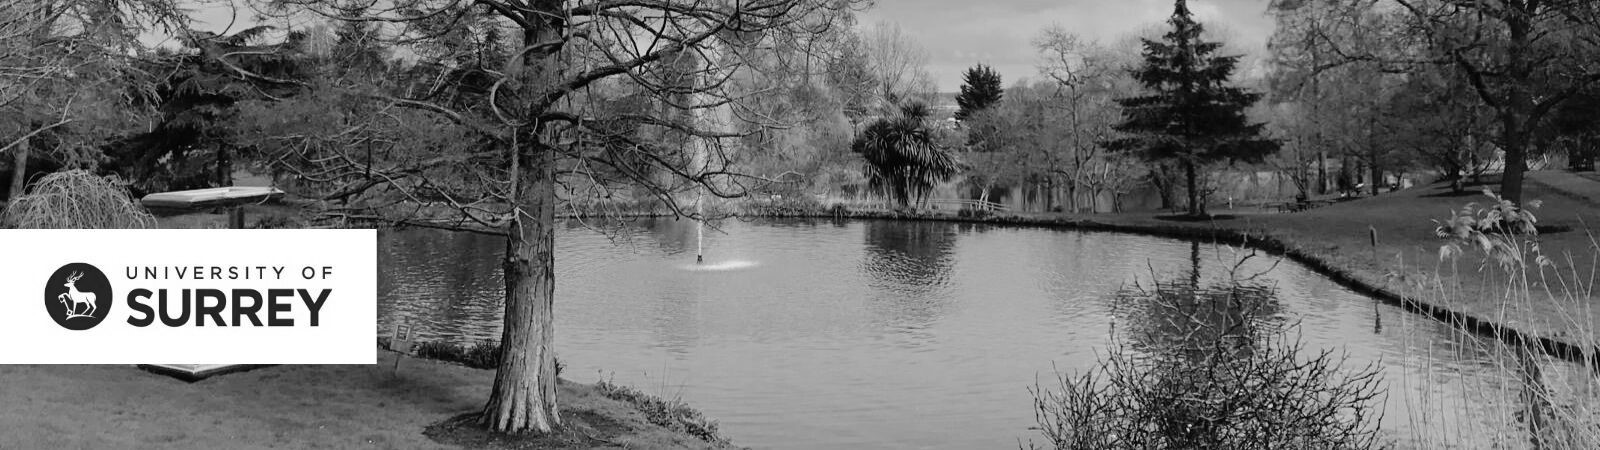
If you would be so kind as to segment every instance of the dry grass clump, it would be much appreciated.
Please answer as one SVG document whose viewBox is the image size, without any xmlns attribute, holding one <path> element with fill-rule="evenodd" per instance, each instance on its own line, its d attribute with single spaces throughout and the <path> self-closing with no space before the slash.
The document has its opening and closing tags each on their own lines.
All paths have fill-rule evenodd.
<svg viewBox="0 0 1600 450">
<path fill-rule="evenodd" d="M 133 199 L 123 183 L 115 178 L 98 176 L 83 170 L 71 170 L 49 174 L 38 181 L 27 195 L 20 196 L 8 206 L 0 217 L 0 223 L 9 227 L 32 229 L 134 229 L 155 228 L 155 218 Z"/>
<path fill-rule="evenodd" d="M 1600 245 L 1590 233 L 1586 249 L 1546 246 L 1532 210 L 1540 207 L 1537 200 L 1526 202 L 1526 209 L 1485 190 L 1486 202 L 1466 204 L 1445 220 L 1436 220 L 1435 234 L 1441 238 L 1440 259 L 1455 268 L 1464 265 L 1475 276 L 1505 279 L 1504 289 L 1498 292 L 1498 313 L 1485 316 L 1490 322 L 1512 325 L 1528 336 L 1551 336 L 1582 350 L 1583 355 L 1551 355 L 1536 342 L 1498 335 L 1486 340 L 1458 328 L 1453 355 L 1441 355 L 1475 363 L 1486 376 L 1472 377 L 1451 373 L 1431 373 L 1420 380 L 1405 380 L 1422 386 L 1448 382 L 1454 389 L 1426 390 L 1416 397 L 1404 399 L 1412 417 L 1412 441 L 1429 448 L 1472 447 L 1483 448 L 1600 449 L 1600 409 L 1594 399 L 1600 398 L 1600 361 L 1594 353 L 1600 349 L 1600 327 L 1592 320 L 1597 273 L 1581 270 L 1576 262 L 1587 249 L 1587 257 L 1600 260 Z M 1414 295 L 1441 303 L 1458 294 L 1440 276 L 1416 285 Z M 1557 311 L 1561 320 L 1514 322 L 1511 312 L 1531 310 Z M 1498 425 L 1465 430 L 1449 423 L 1469 415 Z"/>
</svg>

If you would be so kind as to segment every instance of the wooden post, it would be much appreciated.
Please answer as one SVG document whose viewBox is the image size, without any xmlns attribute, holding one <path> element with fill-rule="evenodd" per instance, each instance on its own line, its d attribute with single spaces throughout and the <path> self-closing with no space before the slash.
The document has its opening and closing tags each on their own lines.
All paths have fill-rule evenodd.
<svg viewBox="0 0 1600 450">
<path fill-rule="evenodd" d="M 228 221 L 230 229 L 245 229 L 245 214 L 243 206 L 235 206 L 228 209 Z"/>
<path fill-rule="evenodd" d="M 1369 237 L 1371 244 L 1372 257 L 1374 265 L 1379 265 L 1379 260 L 1377 250 L 1378 241 L 1377 232 L 1374 226 L 1369 225 Z"/>
</svg>

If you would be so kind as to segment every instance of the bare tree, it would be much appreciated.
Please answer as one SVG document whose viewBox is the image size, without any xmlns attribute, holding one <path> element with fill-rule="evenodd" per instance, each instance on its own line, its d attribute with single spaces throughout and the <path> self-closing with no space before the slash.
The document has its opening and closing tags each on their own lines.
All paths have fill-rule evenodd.
<svg viewBox="0 0 1600 450">
<path fill-rule="evenodd" d="M 884 21 L 876 24 L 866 32 L 865 41 L 868 70 L 876 80 L 879 91 L 877 96 L 885 111 L 896 110 L 895 106 L 915 96 L 929 94 L 936 90 L 927 68 L 929 56 L 928 50 L 904 32 L 898 23 Z"/>
<path fill-rule="evenodd" d="M 738 143 L 776 121 L 749 105 L 763 90 L 745 91 L 729 81 L 739 74 L 768 67 L 765 50 L 829 31 L 838 17 L 856 6 L 853 0 L 649 1 L 571 0 L 396 0 L 363 10 L 348 10 L 337 0 L 278 0 L 274 6 L 287 13 L 311 11 L 339 21 L 385 22 L 393 43 L 411 48 L 421 59 L 411 74 L 414 81 L 402 94 L 370 91 L 376 118 L 400 108 L 421 111 L 474 137 L 430 148 L 393 147 L 390 159 L 370 159 L 356 147 L 337 145 L 305 146 L 301 152 L 278 155 L 282 162 L 321 190 L 324 198 L 352 198 L 345 215 L 452 228 L 467 228 L 506 236 L 504 275 L 507 294 L 500 362 L 491 395 L 479 421 L 496 432 L 548 432 L 559 425 L 553 338 L 553 237 L 558 206 L 580 211 L 582 200 L 634 193 L 657 198 L 677 213 L 700 218 L 679 201 L 679 195 L 696 190 L 723 197 L 738 197 L 766 181 L 738 173 L 728 162 Z M 449 220 L 414 213 L 432 208 L 451 211 Z"/>
<path fill-rule="evenodd" d="M 1120 110 L 1113 98 L 1126 94 L 1128 89 L 1119 90 L 1119 81 L 1130 81 L 1126 65 L 1107 49 L 1094 42 L 1088 42 L 1058 26 L 1051 26 L 1032 41 L 1039 54 L 1039 72 L 1055 82 L 1057 89 L 1055 107 L 1063 113 L 1064 122 L 1057 125 L 1065 129 L 1068 165 L 1064 170 L 1058 169 L 1057 174 L 1067 178 L 1068 208 L 1075 212 L 1079 209 L 1079 193 L 1088 188 L 1090 211 L 1098 211 L 1098 194 L 1105 189 L 1105 181 L 1113 178 L 1113 173 L 1122 171 L 1121 163 L 1128 162 L 1123 158 L 1108 158 L 1100 144 L 1111 138 Z M 1131 83 L 1120 83 L 1125 88 L 1131 88 Z"/>
</svg>

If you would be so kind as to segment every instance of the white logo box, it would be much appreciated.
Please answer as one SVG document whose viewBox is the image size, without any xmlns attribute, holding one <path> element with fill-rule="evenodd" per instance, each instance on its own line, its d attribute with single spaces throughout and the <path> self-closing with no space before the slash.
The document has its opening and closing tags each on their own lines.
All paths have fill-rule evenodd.
<svg viewBox="0 0 1600 450">
<path fill-rule="evenodd" d="M 376 364 L 376 231 L 347 229 L 287 230 L 0 230 L 0 364 Z M 86 330 L 70 330 L 58 325 L 47 310 L 46 298 L 66 288 L 46 285 L 53 272 L 69 263 L 87 263 L 103 271 L 111 287 L 113 301 L 100 324 Z M 139 328 L 128 321 L 150 316 L 129 306 L 128 295 L 136 289 L 167 292 L 169 317 L 180 315 L 184 290 L 212 289 L 224 292 L 222 318 L 225 326 L 216 326 L 208 315 L 203 326 L 196 326 L 195 307 L 191 302 L 187 319 L 181 326 L 169 326 L 163 321 L 157 294 L 139 301 L 155 312 L 153 323 Z M 254 326 L 246 317 L 238 327 L 232 326 L 234 290 L 256 292 L 264 301 L 273 290 L 293 292 L 279 300 L 290 308 L 276 315 L 293 320 L 293 326 L 269 326 L 265 304 L 257 314 L 263 326 Z M 310 311 L 298 291 L 304 290 L 314 299 L 325 289 L 328 296 L 317 312 L 317 326 L 310 326 Z M 239 305 L 251 307 L 250 295 L 243 295 Z M 156 279 L 147 279 L 148 268 L 156 269 Z"/>
</svg>

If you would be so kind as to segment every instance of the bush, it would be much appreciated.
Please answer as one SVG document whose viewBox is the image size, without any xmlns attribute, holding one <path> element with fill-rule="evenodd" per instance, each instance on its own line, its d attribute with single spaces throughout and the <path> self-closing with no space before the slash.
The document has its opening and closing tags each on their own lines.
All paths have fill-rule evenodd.
<svg viewBox="0 0 1600 450">
<path fill-rule="evenodd" d="M 115 178 L 97 176 L 81 169 L 48 174 L 34 184 L 28 194 L 20 197 L 7 206 L 0 218 L 0 224 L 17 228 L 46 229 L 133 229 L 153 228 L 156 223 L 154 217 L 133 199 L 125 184 Z"/>
<path fill-rule="evenodd" d="M 850 211 L 848 207 L 841 203 L 835 203 L 828 210 L 831 216 L 838 218 L 848 217 L 850 215 Z"/>
<path fill-rule="evenodd" d="M 822 204 L 818 199 L 811 195 L 800 193 L 799 194 L 778 196 L 764 200 L 749 200 L 741 203 L 739 215 L 745 217 L 782 217 L 815 216 L 828 210 Z"/>
<path fill-rule="evenodd" d="M 1308 352 L 1285 324 L 1278 323 L 1262 310 L 1271 307 L 1271 289 L 1233 284 L 1203 288 L 1184 282 L 1156 285 L 1155 291 L 1127 290 L 1118 295 L 1146 319 L 1130 333 L 1133 342 L 1117 340 L 1092 370 L 1071 376 L 1059 374 L 1053 388 L 1033 387 L 1037 428 L 1055 449 L 1195 449 L 1199 448 L 1254 449 L 1362 449 L 1378 447 L 1373 401 L 1382 394 L 1376 366 L 1345 371 L 1343 358 L 1328 351 Z"/>
</svg>

